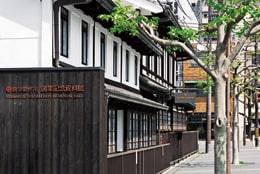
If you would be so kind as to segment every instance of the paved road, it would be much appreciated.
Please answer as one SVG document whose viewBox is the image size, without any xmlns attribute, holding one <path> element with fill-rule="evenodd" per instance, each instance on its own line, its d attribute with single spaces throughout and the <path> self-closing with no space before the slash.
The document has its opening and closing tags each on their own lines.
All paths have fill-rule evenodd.
<svg viewBox="0 0 260 174">
<path fill-rule="evenodd" d="M 205 153 L 205 141 L 200 141 L 199 144 L 199 153 L 196 154 L 171 167 L 162 174 L 197 174 L 195 173 L 203 174 L 214 174 L 214 151 L 213 147 L 215 142 L 211 142 L 210 146 L 210 150 L 209 153 Z M 240 145 L 239 160 L 242 163 L 239 165 L 231 165 L 231 174 L 260 174 L 260 148 L 255 148 L 252 143 L 248 140 L 246 144 L 246 146 Z"/>
</svg>

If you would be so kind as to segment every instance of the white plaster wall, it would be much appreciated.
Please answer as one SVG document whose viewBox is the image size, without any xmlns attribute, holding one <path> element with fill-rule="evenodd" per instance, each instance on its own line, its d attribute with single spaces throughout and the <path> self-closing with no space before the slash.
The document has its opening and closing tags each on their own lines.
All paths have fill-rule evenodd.
<svg viewBox="0 0 260 174">
<path fill-rule="evenodd" d="M 137 81 L 137 85 L 135 85 L 134 78 L 134 66 L 135 56 L 139 57 L 138 58 L 138 77 L 139 77 L 140 65 L 140 53 L 137 52 L 125 43 L 119 38 L 110 33 L 107 29 L 103 27 L 98 23 L 93 21 L 92 17 L 84 15 L 81 11 L 71 6 L 65 6 L 69 11 L 69 57 L 64 57 L 60 55 L 60 61 L 73 66 L 80 67 L 100 67 L 100 36 L 102 31 L 106 36 L 106 53 L 105 78 L 112 80 L 116 82 L 122 83 L 132 87 L 139 90 L 139 79 Z M 83 20 L 89 24 L 89 34 L 88 36 L 89 40 L 88 47 L 89 45 L 88 52 L 88 65 L 83 65 L 81 62 L 81 21 Z M 118 43 L 118 62 L 117 77 L 113 76 L 113 43 L 114 41 Z M 130 56 L 130 75 L 128 83 L 125 79 L 125 61 L 124 63 L 125 53 L 126 49 L 128 49 Z M 95 33 L 92 32 L 95 26 Z M 122 47 L 123 52 L 121 55 L 121 48 Z M 96 40 L 93 43 L 93 38 Z M 122 54 L 122 59 L 120 58 Z"/>
<path fill-rule="evenodd" d="M 83 14 L 84 13 L 80 11 L 71 6 L 65 6 L 67 7 L 65 8 L 69 10 L 69 36 L 68 57 L 63 57 L 65 56 L 60 55 L 60 61 L 61 61 L 67 64 L 78 67 L 84 67 L 93 66 L 93 42 L 92 44 L 93 36 L 93 32 L 94 22 L 92 18 Z M 81 61 L 82 54 L 81 49 L 81 24 L 82 20 L 88 23 L 88 27 L 89 31 L 88 36 L 89 41 L 88 46 L 88 65 L 83 65 Z"/>
<path fill-rule="evenodd" d="M 21 67 L 36 67 L 51 66 L 52 64 L 52 20 L 52 1 L 50 0 L 42 1 L 42 2 L 34 0 L 10 0 L 6 1 L 2 1 L 0 7 L 0 68 Z"/>
<path fill-rule="evenodd" d="M 137 77 L 139 78 L 140 66 L 140 54 L 138 53 L 130 47 L 124 43 L 123 42 L 122 64 L 122 83 L 137 89 L 139 89 L 139 79 L 137 81 L 137 85 L 135 85 L 134 77 L 135 65 L 135 56 L 137 56 L 138 60 L 138 64 Z M 125 60 L 126 54 L 126 50 L 130 51 L 129 52 L 129 64 L 130 62 L 129 69 L 129 81 L 126 81 L 126 75 L 125 77 L 126 68 L 126 64 Z"/>
</svg>

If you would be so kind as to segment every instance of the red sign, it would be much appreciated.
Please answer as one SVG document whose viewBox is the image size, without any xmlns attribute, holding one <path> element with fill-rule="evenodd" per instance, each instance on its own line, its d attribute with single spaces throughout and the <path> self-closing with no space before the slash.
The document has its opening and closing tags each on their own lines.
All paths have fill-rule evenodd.
<svg viewBox="0 0 260 174">
<path fill-rule="evenodd" d="M 58 98 L 83 98 L 84 96 L 83 94 L 85 90 L 85 86 L 83 85 L 74 84 L 72 85 L 53 85 L 33 86 L 7 86 L 5 89 L 7 94 L 7 98 L 12 99 L 29 99 Z"/>
</svg>

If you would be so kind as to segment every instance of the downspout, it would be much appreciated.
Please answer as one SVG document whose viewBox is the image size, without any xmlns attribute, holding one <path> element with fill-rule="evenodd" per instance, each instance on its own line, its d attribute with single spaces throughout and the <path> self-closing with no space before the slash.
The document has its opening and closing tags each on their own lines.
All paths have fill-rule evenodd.
<svg viewBox="0 0 260 174">
<path fill-rule="evenodd" d="M 53 66 L 55 67 L 59 67 L 59 34 L 59 10 L 61 6 L 68 5 L 85 4 L 92 2 L 92 0 L 58 0 L 53 3 L 54 16 L 54 55 Z"/>
</svg>

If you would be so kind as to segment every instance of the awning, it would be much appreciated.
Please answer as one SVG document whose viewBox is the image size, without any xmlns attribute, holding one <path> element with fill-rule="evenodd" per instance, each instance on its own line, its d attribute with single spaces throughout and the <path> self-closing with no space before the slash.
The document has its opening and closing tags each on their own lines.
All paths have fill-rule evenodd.
<svg viewBox="0 0 260 174">
<path fill-rule="evenodd" d="M 117 87 L 107 84 L 105 84 L 105 92 L 109 93 L 108 94 L 108 97 L 111 98 L 117 99 L 133 103 L 146 106 L 152 107 L 157 109 L 168 110 L 169 108 L 167 105 L 156 102 L 143 97 L 142 95 L 126 90 L 122 88 Z"/>
</svg>

